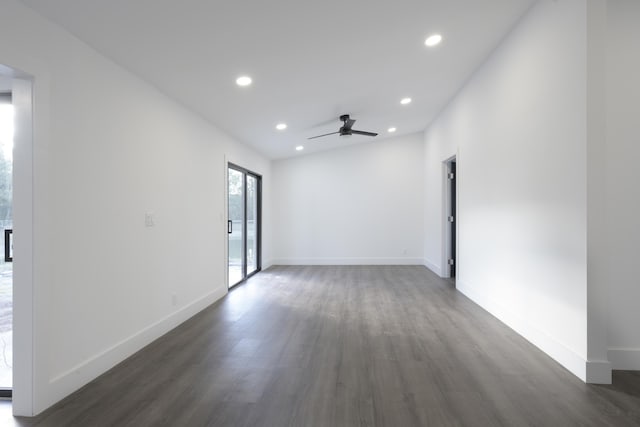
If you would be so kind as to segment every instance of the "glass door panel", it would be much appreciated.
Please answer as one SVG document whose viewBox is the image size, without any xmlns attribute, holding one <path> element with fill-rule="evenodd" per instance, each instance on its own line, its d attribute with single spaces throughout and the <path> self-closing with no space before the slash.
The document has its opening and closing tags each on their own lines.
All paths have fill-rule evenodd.
<svg viewBox="0 0 640 427">
<path fill-rule="evenodd" d="M 228 171 L 228 221 L 227 225 L 228 239 L 228 288 L 233 287 L 261 269 L 260 244 L 261 222 L 261 177 L 241 167 L 229 164 Z"/>
<path fill-rule="evenodd" d="M 4 241 L 4 253 L 0 258 L 0 397 L 8 397 L 12 388 L 13 340 L 12 335 L 13 311 L 12 248 L 12 234 L 13 230 L 12 217 L 12 186 L 13 154 L 14 112 L 10 94 L 0 93 L 0 232 Z"/>
<path fill-rule="evenodd" d="M 246 226 L 247 234 L 246 256 L 247 274 L 249 275 L 255 272 L 258 268 L 258 179 L 251 175 L 246 175 L 247 189 L 247 207 L 246 211 L 247 217 L 247 222 Z"/>
<path fill-rule="evenodd" d="M 244 179 L 245 175 L 240 171 L 230 168 L 228 170 L 228 242 L 228 286 L 231 287 L 237 284 L 244 279 L 245 274 L 244 255 L 244 228 L 245 206 L 244 188 L 245 184 Z"/>
<path fill-rule="evenodd" d="M 4 237 L 4 253 L 0 258 L 0 397 L 10 397 L 13 380 L 13 264 L 12 246 L 13 242 L 13 159 L 13 124 L 14 110 L 11 101 L 11 95 L 6 93 L 0 93 L 0 228 L 0 235 Z"/>
</svg>

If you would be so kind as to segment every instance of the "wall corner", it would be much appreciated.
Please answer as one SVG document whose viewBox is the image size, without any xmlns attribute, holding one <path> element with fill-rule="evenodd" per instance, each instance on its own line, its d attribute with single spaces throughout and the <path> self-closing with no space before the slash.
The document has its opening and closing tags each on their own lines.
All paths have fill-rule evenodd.
<svg viewBox="0 0 640 427">
<path fill-rule="evenodd" d="M 586 361 L 586 377 L 585 382 L 592 384 L 612 384 L 612 367 L 610 361 L 591 360 Z"/>
</svg>

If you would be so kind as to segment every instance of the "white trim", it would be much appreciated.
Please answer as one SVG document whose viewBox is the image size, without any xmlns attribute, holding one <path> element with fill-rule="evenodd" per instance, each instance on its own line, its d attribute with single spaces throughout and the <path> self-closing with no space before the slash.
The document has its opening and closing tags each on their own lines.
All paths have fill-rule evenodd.
<svg viewBox="0 0 640 427">
<path fill-rule="evenodd" d="M 587 361 L 585 358 L 528 322 L 516 313 L 496 303 L 492 300 L 479 293 L 477 293 L 465 282 L 458 280 L 456 285 L 457 289 L 472 300 L 533 344 L 567 369 L 583 381 L 587 382 Z"/>
<path fill-rule="evenodd" d="M 434 263 L 425 258 L 423 261 L 423 265 L 430 270 L 440 277 L 443 277 L 441 273 L 441 269 Z"/>
<path fill-rule="evenodd" d="M 284 258 L 272 260 L 272 265 L 424 265 L 424 260 L 420 258 L 371 258 L 349 257 L 345 257 L 343 258 Z"/>
<path fill-rule="evenodd" d="M 608 361 L 599 361 L 589 360 L 586 364 L 586 380 L 585 382 L 593 384 L 612 384 L 612 372 L 611 363 Z"/>
<path fill-rule="evenodd" d="M 206 308 L 227 294 L 227 286 L 222 286 L 203 297 L 193 302 L 147 327 L 98 354 L 84 361 L 75 367 L 52 378 L 50 382 L 52 395 L 49 400 L 56 402 L 88 383 L 160 337 Z"/>
<path fill-rule="evenodd" d="M 614 370 L 636 370 L 640 371 L 640 348 L 627 348 L 613 347 L 608 349 L 608 357 Z"/>
</svg>

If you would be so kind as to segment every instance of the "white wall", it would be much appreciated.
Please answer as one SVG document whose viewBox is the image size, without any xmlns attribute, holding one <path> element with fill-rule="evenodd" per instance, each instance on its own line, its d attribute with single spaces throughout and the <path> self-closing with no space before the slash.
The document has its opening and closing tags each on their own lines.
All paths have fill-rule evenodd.
<svg viewBox="0 0 640 427">
<path fill-rule="evenodd" d="M 599 0 L 587 0 L 587 23 L 586 27 L 587 43 L 587 59 L 586 64 L 587 84 L 586 88 L 587 94 L 586 110 L 587 120 L 587 230 L 587 342 L 587 381 L 599 383 L 611 383 L 611 364 L 608 359 L 607 348 L 607 318 L 608 306 L 607 273 L 601 260 L 606 256 L 606 245 L 607 233 L 605 223 L 604 207 L 606 202 L 604 181 L 606 134 L 605 76 L 606 40 L 606 2 Z"/>
<path fill-rule="evenodd" d="M 423 264 L 423 163 L 423 143 L 420 133 L 407 136 L 349 146 L 341 149 L 287 159 L 273 162 L 273 250 L 275 264 Z"/>
<path fill-rule="evenodd" d="M 225 158 L 264 175 L 265 219 L 265 259 L 269 259 L 270 162 L 236 142 L 197 116 L 106 59 L 64 31 L 13 0 L 2 0 L 0 19 L 0 64 L 23 70 L 34 78 L 33 202 L 34 210 L 33 310 L 34 362 L 33 396 L 15 396 L 38 413 L 226 293 Z M 145 228 L 146 212 L 154 213 L 156 227 Z M 16 354 L 16 360 L 29 355 Z M 178 304 L 171 304 L 174 293 Z M 16 225 L 16 240 L 21 235 Z"/>
<path fill-rule="evenodd" d="M 587 349 L 586 132 L 586 49 L 586 3 L 582 0 L 543 0 L 535 5 L 425 133 L 426 191 L 425 234 L 425 257 L 429 266 L 442 265 L 442 161 L 457 152 L 458 182 L 458 289 L 512 327 L 582 379 L 586 379 Z"/>
<path fill-rule="evenodd" d="M 638 166 L 640 159 L 640 143 L 638 128 L 640 97 L 640 17 L 640 2 L 633 0 L 609 0 L 607 8 L 607 94 L 607 131 L 605 180 L 606 186 L 606 227 L 608 239 L 606 253 L 607 286 L 609 290 L 610 312 L 608 332 L 609 356 L 614 369 L 627 369 L 640 370 L 640 311 L 637 306 L 640 299 L 640 282 L 638 271 L 640 232 L 640 195 L 638 188 L 640 173 Z"/>
<path fill-rule="evenodd" d="M 464 137 L 461 133 L 466 131 L 467 127 L 441 126 L 439 121 L 444 118 L 440 116 L 425 133 L 425 166 L 424 170 L 425 190 L 424 194 L 425 204 L 425 230 L 424 251 L 425 265 L 441 277 L 449 277 L 448 269 L 446 265 L 447 257 L 444 251 L 446 244 L 446 233 L 448 233 L 448 224 L 446 224 L 448 192 L 445 166 L 445 162 L 458 154 L 458 148 L 456 142 L 459 137 Z"/>
</svg>

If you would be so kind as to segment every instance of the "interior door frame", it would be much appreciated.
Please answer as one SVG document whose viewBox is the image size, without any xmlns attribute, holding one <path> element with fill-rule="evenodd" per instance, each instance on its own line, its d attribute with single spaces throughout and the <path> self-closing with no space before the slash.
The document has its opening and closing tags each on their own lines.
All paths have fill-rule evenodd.
<svg viewBox="0 0 640 427">
<path fill-rule="evenodd" d="M 242 226 L 243 230 L 242 237 L 243 256 L 242 271 L 242 279 L 236 283 L 231 285 L 227 282 L 228 289 L 232 289 L 257 273 L 261 271 L 262 261 L 262 176 L 250 170 L 231 162 L 227 162 L 227 167 L 225 172 L 227 177 L 226 193 L 227 197 L 227 221 L 229 221 L 229 213 L 228 200 L 229 196 L 228 189 L 229 189 L 228 180 L 229 169 L 232 169 L 243 174 L 243 222 Z M 247 199 L 247 175 L 256 179 L 256 215 L 256 241 L 257 245 L 256 262 L 256 269 L 251 272 L 247 271 Z M 227 277 L 229 277 L 229 241 L 227 235 Z"/>
<path fill-rule="evenodd" d="M 442 174 L 443 179 L 442 208 L 442 248 L 441 277 L 456 279 L 459 272 L 459 259 L 458 255 L 459 245 L 459 229 L 458 225 L 459 221 L 458 193 L 458 170 L 457 168 L 458 158 L 457 154 L 447 158 L 443 162 Z M 455 273 L 452 275 L 451 267 L 448 262 L 451 257 L 454 261 Z M 454 177 L 453 181 L 449 179 L 449 175 L 452 171 L 451 165 L 455 162 Z M 454 217 L 453 224 L 449 221 L 450 215 Z"/>
</svg>

